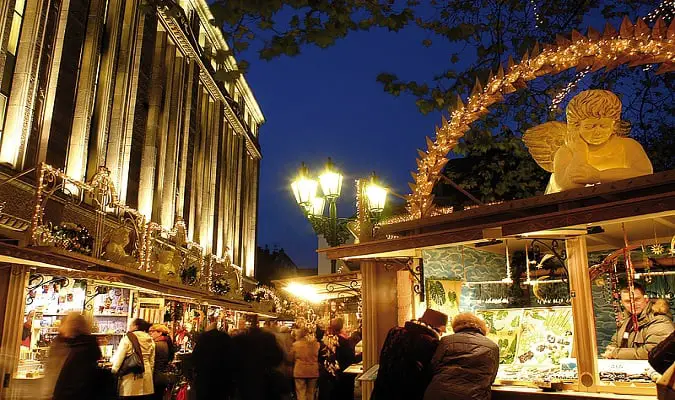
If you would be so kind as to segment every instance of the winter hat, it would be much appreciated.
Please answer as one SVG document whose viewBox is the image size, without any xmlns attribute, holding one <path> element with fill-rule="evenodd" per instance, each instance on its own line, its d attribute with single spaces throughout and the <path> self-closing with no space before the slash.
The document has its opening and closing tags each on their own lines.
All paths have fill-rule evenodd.
<svg viewBox="0 0 675 400">
<path fill-rule="evenodd" d="M 431 309 L 426 309 L 423 315 L 419 320 L 433 327 L 438 328 L 447 325 L 448 320 L 448 316 L 444 313 Z"/>
<path fill-rule="evenodd" d="M 469 312 L 464 312 L 466 313 L 461 313 L 455 316 L 452 322 L 452 327 L 454 332 L 457 333 L 464 330 L 476 330 L 480 331 L 484 335 L 486 335 L 488 330 L 485 322 L 477 316 Z"/>
</svg>

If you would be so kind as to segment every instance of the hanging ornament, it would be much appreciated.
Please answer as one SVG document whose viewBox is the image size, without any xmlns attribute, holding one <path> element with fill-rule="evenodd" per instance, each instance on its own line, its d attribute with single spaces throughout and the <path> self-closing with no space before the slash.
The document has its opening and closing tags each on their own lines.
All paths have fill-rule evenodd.
<svg viewBox="0 0 675 400">
<path fill-rule="evenodd" d="M 650 249 L 654 255 L 660 255 L 664 253 L 665 251 L 664 247 L 660 244 L 656 233 L 655 226 L 653 226 L 654 236 L 654 245 L 650 246 Z"/>
<path fill-rule="evenodd" d="M 625 228 L 625 224 L 623 222 L 621 225 L 624 237 L 624 244 L 623 253 L 626 266 L 626 272 L 628 284 L 630 305 L 630 311 L 632 322 L 633 329 L 636 334 L 639 329 L 638 317 L 636 313 L 635 304 L 635 298 L 634 281 L 635 273 L 631 258 L 627 236 L 627 232 Z"/>
</svg>

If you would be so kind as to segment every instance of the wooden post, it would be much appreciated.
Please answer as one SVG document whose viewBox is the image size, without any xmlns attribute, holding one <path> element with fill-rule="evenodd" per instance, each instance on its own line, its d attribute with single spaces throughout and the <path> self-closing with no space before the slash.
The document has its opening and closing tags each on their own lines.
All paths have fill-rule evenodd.
<svg viewBox="0 0 675 400">
<path fill-rule="evenodd" d="M 588 263 L 586 241 L 585 235 L 566 240 L 567 261 L 569 274 L 570 293 L 573 313 L 574 331 L 574 348 L 576 352 L 579 391 L 590 392 L 596 392 L 599 381 L 597 361 L 597 341 L 594 320 L 594 312 L 590 278 L 588 270 Z"/>
<path fill-rule="evenodd" d="M 2 333 L 0 331 L 0 349 L 7 352 L 7 363 L 0 363 L 0 398 L 14 398 L 14 391 L 18 389 L 13 377 L 16 372 L 19 357 L 25 305 L 25 289 L 28 278 L 28 267 L 21 265 L 11 265 L 10 270 L 9 281 L 7 287 L 7 296 L 4 300 L 6 304 L 5 308 Z M 8 386 L 3 385 L 8 382 Z"/>
<path fill-rule="evenodd" d="M 370 261 L 361 262 L 362 287 L 361 285 L 363 306 L 362 332 L 363 346 L 363 370 L 366 371 L 378 362 L 379 354 L 378 340 L 377 339 L 378 333 L 375 296 L 376 294 L 376 262 Z M 362 393 L 362 400 L 368 400 L 374 387 L 374 382 L 361 381 Z"/>
</svg>

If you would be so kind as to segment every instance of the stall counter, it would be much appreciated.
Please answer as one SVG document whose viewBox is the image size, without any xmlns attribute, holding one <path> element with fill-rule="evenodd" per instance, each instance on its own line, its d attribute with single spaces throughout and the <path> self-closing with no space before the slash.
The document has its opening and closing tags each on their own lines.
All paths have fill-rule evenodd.
<svg viewBox="0 0 675 400">
<path fill-rule="evenodd" d="M 523 387 L 507 386 L 496 386 L 492 388 L 492 400 L 537 400 L 553 398 L 558 398 L 561 400 L 571 400 L 602 399 L 625 400 L 657 400 L 656 396 L 625 395 L 612 393 L 594 393 L 573 391 L 549 392 L 545 392 L 541 389 Z"/>
</svg>

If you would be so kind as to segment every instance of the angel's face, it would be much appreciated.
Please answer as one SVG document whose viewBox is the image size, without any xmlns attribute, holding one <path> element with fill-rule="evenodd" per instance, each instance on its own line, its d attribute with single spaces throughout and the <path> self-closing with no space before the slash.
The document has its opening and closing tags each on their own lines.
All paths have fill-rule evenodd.
<svg viewBox="0 0 675 400">
<path fill-rule="evenodd" d="M 608 118 L 588 118 L 581 121 L 579 128 L 579 133 L 584 141 L 591 145 L 599 145 L 604 143 L 610 139 L 614 131 L 615 120 Z"/>
</svg>

